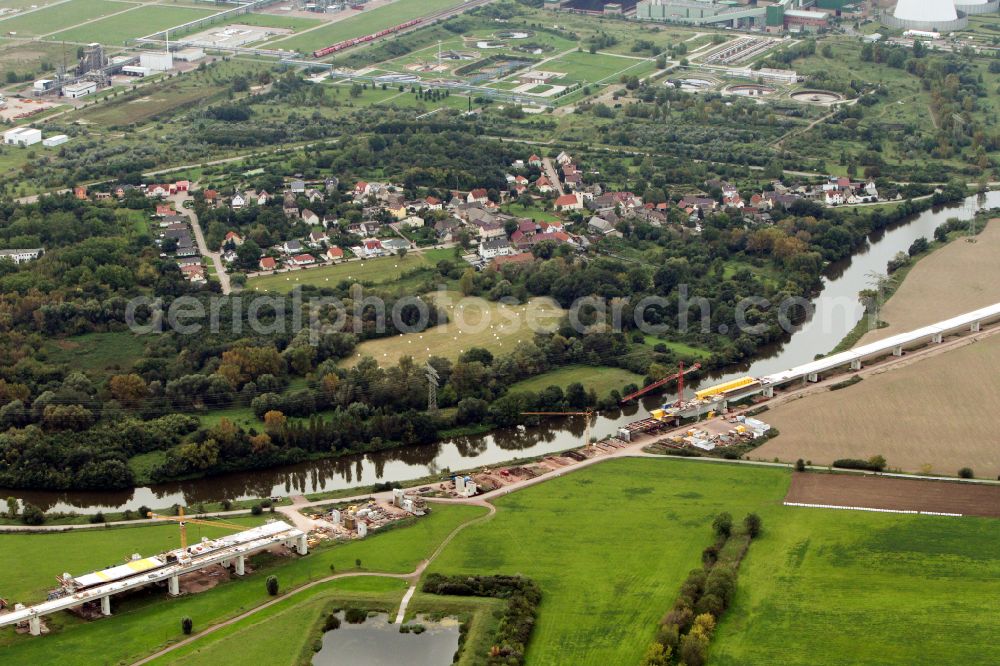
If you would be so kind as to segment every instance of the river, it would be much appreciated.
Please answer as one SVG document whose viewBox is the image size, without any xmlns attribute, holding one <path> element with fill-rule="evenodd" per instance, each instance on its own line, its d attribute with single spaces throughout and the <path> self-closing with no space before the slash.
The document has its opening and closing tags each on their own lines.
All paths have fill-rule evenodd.
<svg viewBox="0 0 1000 666">
<path fill-rule="evenodd" d="M 45 510 L 88 512 L 136 509 L 142 505 L 158 509 L 175 503 L 190 506 L 203 502 L 334 491 L 382 481 L 406 481 L 453 470 L 493 465 L 516 458 L 530 457 L 563 450 L 583 443 L 585 424 L 578 418 L 551 421 L 541 426 L 504 429 L 485 435 L 462 437 L 434 444 L 356 455 L 271 469 L 238 473 L 183 482 L 168 483 L 125 491 L 71 492 L 0 490 L 0 497 L 13 496 L 35 504 Z M 919 237 L 933 238 L 934 229 L 952 217 L 970 218 L 977 209 L 1000 207 L 1000 190 L 966 198 L 961 202 L 928 210 L 870 235 L 868 242 L 850 258 L 829 266 L 822 277 L 822 288 L 812 300 L 813 313 L 792 332 L 785 342 L 762 349 L 753 361 L 710 376 L 712 383 L 749 374 L 759 377 L 801 364 L 830 351 L 851 331 L 864 315 L 856 295 L 868 286 L 870 272 L 885 273 L 887 262 Z M 638 419 L 660 404 L 662 396 L 647 397 L 644 402 L 595 416 L 590 435 L 600 437 L 614 433 L 618 427 Z"/>
</svg>

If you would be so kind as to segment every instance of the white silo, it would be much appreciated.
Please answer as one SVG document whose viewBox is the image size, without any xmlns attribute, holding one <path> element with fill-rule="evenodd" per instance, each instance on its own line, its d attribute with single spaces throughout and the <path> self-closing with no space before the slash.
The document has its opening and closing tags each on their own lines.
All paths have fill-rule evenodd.
<svg viewBox="0 0 1000 666">
<path fill-rule="evenodd" d="M 882 22 L 888 27 L 902 29 L 908 29 L 939 32 L 945 33 L 966 28 L 968 24 L 968 19 L 966 14 L 957 10 L 953 0 L 899 0 L 892 13 L 883 13 Z"/>
</svg>

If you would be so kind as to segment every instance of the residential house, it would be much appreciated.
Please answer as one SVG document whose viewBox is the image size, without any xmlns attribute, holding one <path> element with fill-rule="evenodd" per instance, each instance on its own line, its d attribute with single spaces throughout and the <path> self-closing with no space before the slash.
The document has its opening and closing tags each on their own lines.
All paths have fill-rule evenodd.
<svg viewBox="0 0 1000 666">
<path fill-rule="evenodd" d="M 411 247 L 411 243 L 405 239 L 399 238 L 391 238 L 381 242 L 382 248 L 387 251 L 394 254 L 398 253 L 401 250 L 409 250 Z"/>
<path fill-rule="evenodd" d="M 309 234 L 308 241 L 310 245 L 316 247 L 320 245 L 329 241 L 329 237 L 325 232 L 319 231 L 314 231 Z"/>
<path fill-rule="evenodd" d="M 321 220 L 318 215 L 309 209 L 303 209 L 301 212 L 301 217 L 302 221 L 311 226 L 315 226 L 319 225 Z"/>
<path fill-rule="evenodd" d="M 238 210 L 246 205 L 246 200 L 243 195 L 237 192 L 233 196 L 230 202 L 230 205 L 233 210 Z"/>
<path fill-rule="evenodd" d="M 480 242 L 479 247 L 479 255 L 484 259 L 491 259 L 500 256 L 505 256 L 512 253 L 512 249 L 509 241 L 505 238 L 494 238 Z"/>
<path fill-rule="evenodd" d="M 528 160 L 528 165 L 532 167 L 537 167 L 539 168 L 543 166 L 543 159 L 533 153 Z"/>
<path fill-rule="evenodd" d="M 545 194 L 554 191 L 554 189 L 549 179 L 544 174 L 535 181 L 534 185 L 537 190 L 541 193 Z"/>
<path fill-rule="evenodd" d="M 337 191 L 339 187 L 339 178 L 331 176 L 324 180 L 324 185 L 325 189 L 328 194 L 333 193 Z"/>
<path fill-rule="evenodd" d="M 86 200 L 88 197 L 88 191 L 86 186 L 78 185 L 73 188 L 74 197 L 79 200 Z"/>
<path fill-rule="evenodd" d="M 287 206 L 287 205 L 283 207 L 283 211 L 286 217 L 293 218 L 300 218 L 300 212 L 297 206 Z"/>
<path fill-rule="evenodd" d="M 277 262 L 274 258 L 270 257 L 262 257 L 259 262 L 260 269 L 263 271 L 274 271 L 277 267 Z"/>
<path fill-rule="evenodd" d="M 354 251 L 362 258 L 368 258 L 382 256 L 384 253 L 381 241 L 378 239 L 370 239 L 372 238 L 363 240 L 362 246 Z"/>
<path fill-rule="evenodd" d="M 294 254 L 299 253 L 304 249 L 302 243 L 297 240 L 291 240 L 284 242 L 281 248 L 283 252 L 290 255 Z"/>
<path fill-rule="evenodd" d="M 219 194 L 216 190 L 212 189 L 208 189 L 203 192 L 203 198 L 206 203 L 213 205 L 217 204 L 219 198 Z"/>
<path fill-rule="evenodd" d="M 426 208 L 430 210 L 443 210 L 443 205 L 441 200 L 437 198 L 432 196 L 427 196 L 424 201 Z"/>
<path fill-rule="evenodd" d="M 190 188 L 190 181 L 186 180 L 180 180 L 175 183 L 172 188 L 175 193 L 179 193 L 188 192 Z"/>
<path fill-rule="evenodd" d="M 367 222 L 356 222 L 348 224 L 347 231 L 348 233 L 362 237 L 372 236 L 377 233 L 378 227 L 376 224 Z"/>
<path fill-rule="evenodd" d="M 433 225 L 439 241 L 446 243 L 456 240 L 458 230 L 463 226 L 460 220 L 452 217 L 439 220 Z"/>
<path fill-rule="evenodd" d="M 146 196 L 149 198 L 166 198 L 170 193 L 169 188 L 158 184 L 156 185 L 148 186 L 146 190 Z"/>
<path fill-rule="evenodd" d="M 565 184 L 569 189 L 576 190 L 580 188 L 583 184 L 581 175 L 577 173 L 566 174 L 563 180 Z"/>
<path fill-rule="evenodd" d="M 576 194 L 566 194 L 560 196 L 555 200 L 554 205 L 555 209 L 559 211 L 578 210 L 583 208 L 581 197 Z"/>
<path fill-rule="evenodd" d="M 332 246 L 324 253 L 323 258 L 332 262 L 338 262 L 344 259 L 344 251 L 340 247 L 336 246 Z"/>
<path fill-rule="evenodd" d="M 467 199 L 467 203 L 474 203 L 485 204 L 489 201 L 487 189 L 483 188 L 475 188 L 469 192 Z"/>
<path fill-rule="evenodd" d="M 309 254 L 297 254 L 286 260 L 289 266 L 303 266 L 312 264 L 316 262 L 315 258 Z"/>
<path fill-rule="evenodd" d="M 159 202 L 156 206 L 156 210 L 155 215 L 161 217 L 174 214 L 174 210 L 172 204 L 159 204 Z"/>
<path fill-rule="evenodd" d="M 587 227 L 589 232 L 596 234 L 606 235 L 614 230 L 614 226 L 608 221 L 600 217 L 594 216 L 588 222 Z"/>
<path fill-rule="evenodd" d="M 501 238 L 506 236 L 504 225 L 498 222 L 478 222 L 473 225 L 478 231 L 480 239 L 485 240 Z"/>
<path fill-rule="evenodd" d="M 186 279 L 193 283 L 199 283 L 206 282 L 205 268 L 200 264 L 189 264 L 180 266 L 180 270 Z"/>
<path fill-rule="evenodd" d="M 258 206 L 262 206 L 267 204 L 270 200 L 271 196 L 265 189 L 260 192 L 256 194 L 256 202 Z"/>
<path fill-rule="evenodd" d="M 323 193 L 316 189 L 312 188 L 307 188 L 304 193 L 304 196 L 312 203 L 316 202 L 321 201 L 325 198 Z"/>
<path fill-rule="evenodd" d="M 560 152 L 556 158 L 556 162 L 560 165 L 572 164 L 573 161 L 571 156 L 565 152 Z"/>
<path fill-rule="evenodd" d="M 230 243 L 234 246 L 238 247 L 242 245 L 244 241 L 243 237 L 239 234 L 233 231 L 229 231 L 226 235 L 224 240 L 223 245 L 229 245 Z"/>
<path fill-rule="evenodd" d="M 0 261 L 11 261 L 16 264 L 24 263 L 35 260 L 44 254 L 44 248 L 34 248 L 30 249 L 12 249 L 0 250 Z"/>
<path fill-rule="evenodd" d="M 292 193 L 298 194 L 300 193 L 304 193 L 306 189 L 306 185 L 304 181 L 299 179 L 295 179 L 290 182 L 289 189 Z"/>
</svg>

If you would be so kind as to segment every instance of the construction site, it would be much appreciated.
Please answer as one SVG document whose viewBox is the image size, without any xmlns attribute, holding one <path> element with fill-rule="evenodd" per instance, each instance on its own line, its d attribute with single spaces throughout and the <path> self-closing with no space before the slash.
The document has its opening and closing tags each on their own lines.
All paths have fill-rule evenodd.
<svg viewBox="0 0 1000 666">
<path fill-rule="evenodd" d="M 135 552 L 127 562 L 79 575 L 64 573 L 56 576 L 59 585 L 48 593 L 46 601 L 29 606 L 19 603 L 7 604 L 0 612 L 0 627 L 13 625 L 18 632 L 38 636 L 49 632 L 43 618 L 61 611 L 68 611 L 82 618 L 90 620 L 112 615 L 112 596 L 139 594 L 157 589 L 165 589 L 170 597 L 197 593 L 211 588 L 233 575 L 243 576 L 250 572 L 247 561 L 250 556 L 267 551 L 279 556 L 304 555 L 308 553 L 307 534 L 283 521 L 269 521 L 263 525 L 249 529 L 244 526 L 220 521 L 205 521 L 184 516 L 182 509 L 177 517 L 150 514 L 150 518 L 177 522 L 180 529 L 182 547 L 148 557 Z M 186 529 L 187 523 L 202 524 L 234 530 L 233 534 L 212 539 L 204 538 L 193 544 L 188 544 Z"/>
</svg>

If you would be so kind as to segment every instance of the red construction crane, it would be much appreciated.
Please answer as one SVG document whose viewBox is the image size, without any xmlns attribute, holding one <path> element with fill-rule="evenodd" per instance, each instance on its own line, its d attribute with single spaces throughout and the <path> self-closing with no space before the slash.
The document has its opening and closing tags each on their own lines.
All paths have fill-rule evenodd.
<svg viewBox="0 0 1000 666">
<path fill-rule="evenodd" d="M 635 392 L 628 394 L 620 399 L 620 404 L 624 404 L 649 392 L 654 390 L 675 379 L 678 381 L 678 402 L 683 400 L 683 379 L 685 374 L 701 369 L 701 363 L 695 363 L 689 368 L 685 369 L 682 361 L 679 368 L 679 372 L 668 376 L 650 384 Z"/>
<path fill-rule="evenodd" d="M 582 416 L 586 417 L 585 426 L 584 445 L 590 445 L 590 438 L 591 416 L 595 413 L 592 411 L 582 411 L 550 412 L 543 412 L 521 412 L 522 415 L 555 416 Z"/>
</svg>

